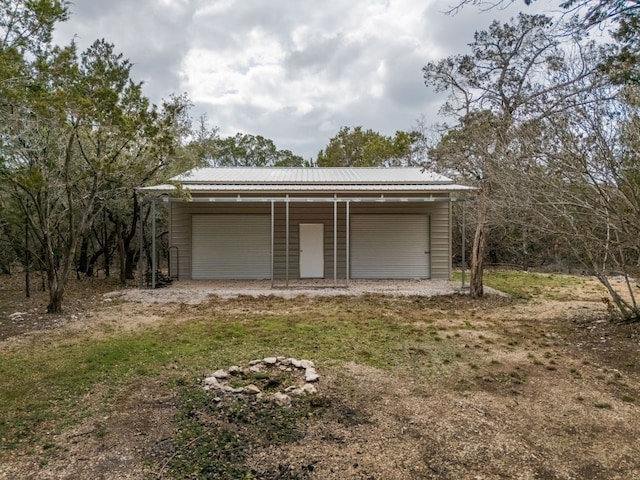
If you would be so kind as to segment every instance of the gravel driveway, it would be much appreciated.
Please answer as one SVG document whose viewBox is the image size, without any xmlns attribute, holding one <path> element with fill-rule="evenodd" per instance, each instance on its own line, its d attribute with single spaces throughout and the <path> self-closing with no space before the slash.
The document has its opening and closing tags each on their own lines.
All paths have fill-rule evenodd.
<svg viewBox="0 0 640 480">
<path fill-rule="evenodd" d="M 429 296 L 462 293 L 460 282 L 441 280 L 368 281 L 362 280 L 354 280 L 345 285 L 333 286 L 333 283 L 311 281 L 299 282 L 290 282 L 289 288 L 284 288 L 284 284 L 277 283 L 273 289 L 270 281 L 179 281 L 167 287 L 156 289 L 132 289 L 106 293 L 105 298 L 120 298 L 127 301 L 146 303 L 173 303 L 196 304 L 204 302 L 211 296 L 216 296 L 220 298 L 235 298 L 239 296 L 275 296 L 285 298 L 293 298 L 299 296 L 317 297 L 322 296 L 359 296 L 367 294 L 383 294 L 397 296 Z"/>
</svg>

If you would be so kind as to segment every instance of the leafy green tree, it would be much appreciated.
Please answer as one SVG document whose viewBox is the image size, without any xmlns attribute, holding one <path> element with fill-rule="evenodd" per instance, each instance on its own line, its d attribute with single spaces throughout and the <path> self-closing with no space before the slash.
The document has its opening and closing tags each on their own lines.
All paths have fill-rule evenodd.
<svg viewBox="0 0 640 480">
<path fill-rule="evenodd" d="M 200 163 L 204 165 L 211 165 L 215 164 L 214 158 L 217 152 L 217 143 L 220 139 L 218 127 L 209 128 L 206 114 L 199 118 L 199 123 L 198 128 L 194 130 L 192 138 L 185 147 L 184 154 L 189 155 L 196 159 Z"/>
<path fill-rule="evenodd" d="M 319 152 L 317 159 L 317 165 L 321 167 L 371 167 L 408 165 L 412 163 L 412 147 L 417 138 L 417 133 L 399 131 L 392 137 L 384 136 L 370 129 L 364 131 L 361 125 L 353 128 L 347 127 L 341 127 L 338 133 L 331 139 L 325 149 Z"/>
<path fill-rule="evenodd" d="M 30 74 L 28 63 L 25 59 L 26 52 L 32 55 L 42 54 L 43 49 L 49 48 L 55 23 L 68 19 L 68 2 L 57 0 L 41 0 L 37 1 L 21 0 L 0 0 L 0 100 L 0 107 L 10 111 L 14 100 L 22 95 Z"/>
<path fill-rule="evenodd" d="M 121 227 L 119 202 L 145 181 L 177 173 L 172 157 L 179 146 L 181 135 L 189 128 L 184 119 L 190 103 L 183 97 L 170 99 L 159 108 L 151 104 L 142 94 L 141 85 L 130 80 L 131 64 L 106 41 L 100 40 L 79 55 L 74 44 L 63 48 L 50 45 L 50 32 L 54 22 L 66 18 L 66 9 L 50 11 L 52 6 L 65 4 L 46 1 L 21 3 L 20 18 L 39 19 L 49 14 L 42 29 L 24 29 L 25 32 L 36 31 L 27 43 L 20 26 L 29 22 L 4 23 L 6 29 L 19 28 L 3 31 L 4 37 L 18 39 L 2 51 L 12 50 L 23 76 L 19 78 L 21 88 L 14 88 L 13 78 L 1 82 L 11 95 L 4 115 L 0 118 L 0 180 L 13 208 L 19 209 L 27 220 L 42 265 L 46 272 L 49 295 L 48 313 L 61 312 L 65 288 L 74 266 L 79 245 L 101 213 L 107 211 Z M 5 3 L 0 18 L 8 18 L 14 5 Z M 135 229 L 134 219 L 126 237 L 120 227 L 119 242 L 128 238 Z M 138 211 L 134 196 L 133 217 Z M 126 258 L 126 245 L 120 256 Z"/>
<path fill-rule="evenodd" d="M 272 166 L 279 167 L 295 167 L 306 166 L 303 158 L 294 154 L 289 150 L 278 150 L 273 141 L 262 136 L 238 133 L 234 136 L 219 138 L 217 134 L 217 129 L 208 130 L 202 125 L 195 139 L 191 142 L 190 147 L 196 154 L 212 167 L 239 167 L 243 166 L 268 167 Z"/>
<path fill-rule="evenodd" d="M 133 279 L 134 258 L 139 249 L 136 240 L 140 218 L 140 199 L 135 190 L 145 185 L 163 183 L 173 176 L 203 164 L 199 159 L 188 154 L 182 142 L 191 134 L 191 120 L 188 114 L 191 104 L 185 95 L 171 97 L 163 101 L 159 107 L 146 105 L 144 115 L 139 120 L 138 127 L 132 134 L 130 145 L 123 157 L 124 165 L 118 168 L 118 175 L 113 179 L 112 188 L 118 193 L 107 200 L 104 205 L 108 219 L 113 223 L 118 252 L 120 283 L 124 284 L 127 279 Z"/>
<path fill-rule="evenodd" d="M 13 160 L 7 146 L 11 142 L 9 125 L 13 123 L 13 128 L 20 128 L 15 122 L 24 107 L 26 94 L 37 95 L 40 87 L 29 58 L 33 59 L 46 54 L 52 47 L 50 43 L 54 26 L 56 22 L 65 20 L 68 16 L 68 2 L 55 0 L 41 0 L 37 2 L 26 0 L 0 0 L 0 169 L 7 168 Z M 6 263 L 2 266 L 5 273 L 10 271 L 10 263 L 23 256 L 21 249 L 28 248 L 21 242 L 21 233 L 25 215 L 17 210 L 15 200 L 0 176 L 0 206 L 3 213 L 0 222 L 0 256 Z"/>
</svg>

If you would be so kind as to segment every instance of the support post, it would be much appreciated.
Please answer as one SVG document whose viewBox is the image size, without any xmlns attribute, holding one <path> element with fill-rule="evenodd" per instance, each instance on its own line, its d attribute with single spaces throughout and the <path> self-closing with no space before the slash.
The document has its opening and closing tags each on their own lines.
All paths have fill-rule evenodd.
<svg viewBox="0 0 640 480">
<path fill-rule="evenodd" d="M 152 289 L 155 289 L 156 285 L 156 272 L 157 268 L 156 249 L 156 204 L 155 199 L 152 202 L 152 256 L 151 260 L 152 270 Z"/>
<path fill-rule="evenodd" d="M 334 246 L 333 253 L 333 267 L 334 287 L 338 286 L 337 285 L 337 204 L 338 206 L 337 200 L 334 200 L 334 212 L 333 235 L 333 248 Z"/>
<path fill-rule="evenodd" d="M 345 254 L 346 252 L 345 273 L 347 287 L 349 284 L 349 280 L 350 274 L 349 270 L 350 260 L 350 201 L 346 201 L 346 243 L 345 247 L 346 249 Z"/>
<path fill-rule="evenodd" d="M 286 245 L 285 250 L 285 258 L 286 256 L 285 265 L 286 270 L 285 275 L 285 285 L 287 289 L 289 286 L 289 197 L 287 193 L 285 207 L 286 207 L 285 218 L 286 216 L 285 222 L 285 226 L 286 230 L 285 235 L 285 241 Z"/>
<path fill-rule="evenodd" d="M 461 276 L 462 290 L 464 290 L 466 281 L 465 277 L 466 271 L 466 257 L 465 253 L 466 247 L 466 230 L 465 207 L 465 203 L 466 202 L 462 201 L 462 236 L 461 241 L 462 257 Z"/>
<path fill-rule="evenodd" d="M 272 199 L 271 204 L 271 288 L 274 288 L 274 217 L 275 203 Z"/>
<path fill-rule="evenodd" d="M 145 274 L 144 261 L 144 246 L 143 237 L 144 233 L 143 220 L 143 203 L 141 198 L 138 198 L 139 232 L 139 252 L 137 265 L 138 283 L 139 288 L 144 288 L 144 278 Z"/>
</svg>

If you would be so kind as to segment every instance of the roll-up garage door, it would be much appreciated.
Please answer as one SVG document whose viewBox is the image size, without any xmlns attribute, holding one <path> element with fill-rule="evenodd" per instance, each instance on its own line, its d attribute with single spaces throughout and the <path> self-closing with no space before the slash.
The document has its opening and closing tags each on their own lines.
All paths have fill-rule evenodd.
<svg viewBox="0 0 640 480">
<path fill-rule="evenodd" d="M 193 215 L 192 220 L 192 279 L 269 279 L 271 274 L 271 236 L 270 217 L 266 215 Z"/>
<path fill-rule="evenodd" d="M 351 277 L 355 279 L 393 279 L 430 278 L 429 257 L 429 217 L 425 215 L 376 215 L 353 215 L 351 219 Z"/>
</svg>

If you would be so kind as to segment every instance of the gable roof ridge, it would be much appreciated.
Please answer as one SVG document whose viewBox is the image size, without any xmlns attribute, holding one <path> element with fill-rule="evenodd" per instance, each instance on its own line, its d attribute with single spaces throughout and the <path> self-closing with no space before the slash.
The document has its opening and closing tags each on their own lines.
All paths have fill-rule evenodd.
<svg viewBox="0 0 640 480">
<path fill-rule="evenodd" d="M 432 172 L 426 171 L 419 167 L 267 167 L 206 167 L 192 170 L 171 179 L 184 184 L 239 185 L 344 185 L 350 184 L 357 185 L 425 185 L 452 184 L 452 180 L 442 175 Z"/>
</svg>

